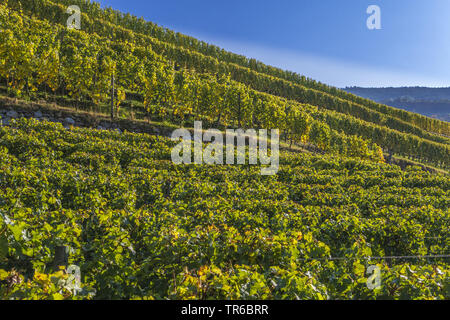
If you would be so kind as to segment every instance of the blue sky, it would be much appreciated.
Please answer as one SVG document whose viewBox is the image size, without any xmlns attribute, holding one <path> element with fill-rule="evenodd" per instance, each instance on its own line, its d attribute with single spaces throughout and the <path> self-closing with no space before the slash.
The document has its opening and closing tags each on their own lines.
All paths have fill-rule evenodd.
<svg viewBox="0 0 450 320">
<path fill-rule="evenodd" d="M 255 58 L 268 64 L 297 72 L 325 83 L 341 87 L 354 85 L 363 86 L 450 86 L 450 0 L 293 0 L 289 1 L 243 0 L 218 1 L 214 0 L 164 1 L 144 0 L 101 0 L 102 7 L 107 6 L 142 17 L 163 26 L 217 45 L 233 52 Z M 369 16 L 366 12 L 368 5 L 378 5 L 381 9 L 382 30 L 367 30 L 366 21 Z"/>
</svg>

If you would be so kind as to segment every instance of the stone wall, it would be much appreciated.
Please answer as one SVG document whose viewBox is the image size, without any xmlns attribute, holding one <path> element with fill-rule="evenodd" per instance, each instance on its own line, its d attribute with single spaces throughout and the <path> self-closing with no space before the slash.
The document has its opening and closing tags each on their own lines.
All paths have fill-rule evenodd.
<svg viewBox="0 0 450 320">
<path fill-rule="evenodd" d="M 145 122 L 146 121 L 137 121 L 126 119 L 116 119 L 112 120 L 105 116 L 96 114 L 91 114 L 87 112 L 72 110 L 68 108 L 62 108 L 38 104 L 33 104 L 15 103 L 7 99 L 0 99 L 0 125 L 9 125 L 10 119 L 23 118 L 34 118 L 41 121 L 58 122 L 68 129 L 70 126 L 79 127 L 86 127 L 101 130 L 115 130 L 119 132 L 125 131 L 139 133 L 144 133 L 156 135 L 170 136 L 174 129 Z"/>
</svg>

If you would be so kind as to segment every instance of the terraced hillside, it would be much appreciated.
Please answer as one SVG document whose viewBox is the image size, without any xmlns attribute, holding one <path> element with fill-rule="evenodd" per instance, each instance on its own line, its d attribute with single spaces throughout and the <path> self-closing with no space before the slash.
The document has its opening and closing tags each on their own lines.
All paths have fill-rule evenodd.
<svg viewBox="0 0 450 320">
<path fill-rule="evenodd" d="M 161 136 L 84 128 L 12 116 L 16 104 L 11 104 L 0 129 L 0 299 L 145 299 L 450 299 L 449 239 L 450 213 L 450 128 L 448 123 L 371 102 L 287 71 L 283 71 L 225 51 L 136 18 L 84 1 L 11 0 L 0 4 L 0 95 L 38 105 L 44 101 L 55 110 L 89 113 L 92 118 L 109 116 L 112 122 L 138 121 L 140 126 L 183 127 L 192 128 L 194 120 L 202 120 L 205 128 L 279 128 L 283 142 L 279 172 L 272 176 L 262 176 L 258 165 L 176 165 L 170 160 L 174 141 Z M 67 5 L 79 4 L 82 14 L 82 30 L 67 29 Z M 433 174 L 411 165 L 405 169 L 386 163 L 386 152 L 407 161 L 437 168 Z M 379 266 L 382 278 L 380 287 L 369 289 L 369 266 Z M 68 276 L 66 266 L 76 266 L 81 271 L 78 280 Z"/>
<path fill-rule="evenodd" d="M 115 107 L 139 105 L 138 111 L 153 119 L 169 120 L 173 123 L 181 123 L 187 119 L 206 117 L 213 125 L 278 128 L 295 141 L 307 140 L 326 149 L 344 149 L 330 141 L 332 136 L 356 136 L 368 140 L 397 155 L 408 157 L 446 169 L 450 162 L 449 134 L 450 130 L 448 123 L 410 113 L 408 118 L 398 116 L 393 108 L 372 108 L 328 93 L 230 63 L 156 39 L 142 33 L 135 22 L 138 32 L 122 27 L 117 17 L 118 13 L 107 10 L 101 13 L 94 10 L 95 6 L 85 5 L 82 11 L 92 13 L 83 15 L 83 27 L 81 31 L 67 29 L 65 22 L 67 17 L 65 4 L 41 0 L 31 2 L 9 1 L 10 6 L 17 9 L 22 7 L 26 15 L 12 11 L 4 11 L 2 24 L 8 26 L 3 47 L 6 65 L 17 67 L 4 69 L 3 77 L 10 80 L 8 91 L 14 94 L 33 91 L 54 91 L 58 96 L 67 94 L 75 100 L 74 105 L 95 108 L 109 101 L 112 75 L 115 80 Z M 330 133 L 308 135 L 313 127 Z M 18 56 L 14 51 L 18 49 L 25 61 L 15 61 Z M 321 141 L 314 141 L 315 137 L 320 137 Z M 313 126 L 317 121 L 323 124 Z"/>
<path fill-rule="evenodd" d="M 234 79 L 252 86 L 261 91 L 280 95 L 334 110 L 340 110 L 353 115 L 357 111 L 368 120 L 377 120 L 378 111 L 384 113 L 388 116 L 396 119 L 406 121 L 421 128 L 449 135 L 450 131 L 448 124 L 416 114 L 382 105 L 323 84 L 288 71 L 281 70 L 251 59 L 228 52 L 215 46 L 181 34 L 135 17 L 109 8 L 102 10 L 97 2 L 88 3 L 83 0 L 72 1 L 68 0 L 53 1 L 41 0 L 35 0 L 31 2 L 21 3 L 16 8 L 23 8 L 31 15 L 65 26 L 67 18 L 66 9 L 69 5 L 77 4 L 82 7 L 83 23 L 83 30 L 113 40 L 131 41 L 146 46 L 151 45 L 154 51 L 183 66 L 205 72 L 231 74 Z"/>
</svg>

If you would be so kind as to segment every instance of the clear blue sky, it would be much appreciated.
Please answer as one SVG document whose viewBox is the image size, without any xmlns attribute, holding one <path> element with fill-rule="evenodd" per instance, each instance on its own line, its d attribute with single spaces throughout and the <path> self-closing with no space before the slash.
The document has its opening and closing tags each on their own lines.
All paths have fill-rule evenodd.
<svg viewBox="0 0 450 320">
<path fill-rule="evenodd" d="M 293 0 L 289 1 L 243 0 L 218 1 L 214 0 L 126 0 L 100 0 L 102 7 L 108 6 L 146 19 L 173 30 L 193 36 L 231 51 L 261 60 L 266 63 L 303 74 L 325 83 L 341 87 L 349 85 L 370 86 L 450 86 L 450 0 Z M 382 30 L 368 30 L 366 26 L 367 15 L 366 10 L 371 3 L 380 6 Z"/>
</svg>

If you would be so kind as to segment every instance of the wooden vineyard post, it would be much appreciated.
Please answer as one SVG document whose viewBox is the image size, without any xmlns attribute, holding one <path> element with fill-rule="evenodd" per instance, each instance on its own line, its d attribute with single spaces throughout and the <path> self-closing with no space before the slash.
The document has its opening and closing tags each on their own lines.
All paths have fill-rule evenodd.
<svg viewBox="0 0 450 320">
<path fill-rule="evenodd" d="M 114 73 L 111 77 L 111 111 L 111 122 L 114 118 L 114 83 L 115 79 L 114 78 Z"/>
<path fill-rule="evenodd" d="M 56 271 L 62 266 L 67 267 L 68 263 L 68 247 L 64 246 L 57 246 L 55 249 L 55 253 L 52 268 Z"/>
</svg>

